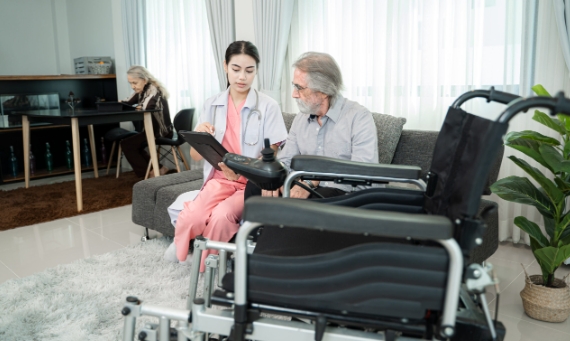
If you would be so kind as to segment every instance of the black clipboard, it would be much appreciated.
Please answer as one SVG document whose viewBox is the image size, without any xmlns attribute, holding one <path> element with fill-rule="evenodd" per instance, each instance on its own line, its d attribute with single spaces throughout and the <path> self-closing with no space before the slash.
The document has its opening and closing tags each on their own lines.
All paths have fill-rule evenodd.
<svg viewBox="0 0 570 341">
<path fill-rule="evenodd" d="M 223 158 L 228 152 L 211 134 L 204 132 L 183 131 L 179 131 L 178 134 L 195 149 L 199 154 L 203 156 L 205 160 L 209 162 L 215 169 L 221 171 L 221 169 L 218 165 L 219 162 L 222 162 Z"/>
</svg>

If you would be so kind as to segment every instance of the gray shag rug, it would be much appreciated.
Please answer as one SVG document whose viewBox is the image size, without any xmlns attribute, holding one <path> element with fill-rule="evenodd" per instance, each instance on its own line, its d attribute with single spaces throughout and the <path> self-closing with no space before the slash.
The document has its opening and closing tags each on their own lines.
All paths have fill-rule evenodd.
<svg viewBox="0 0 570 341">
<path fill-rule="evenodd" d="M 145 303 L 185 309 L 191 267 L 164 261 L 162 255 L 173 239 L 167 238 L 159 238 L 105 254 L 63 265 L 20 279 L 10 280 L 0 285 L 0 340 L 6 341 L 19 340 L 56 340 L 60 341 L 73 340 L 122 340 L 123 317 L 120 312 L 128 295 L 136 296 Z M 137 331 L 143 322 L 153 321 L 157 323 L 156 319 L 140 317 L 137 321 Z M 203 290 L 199 286 L 199 296 Z"/>
</svg>

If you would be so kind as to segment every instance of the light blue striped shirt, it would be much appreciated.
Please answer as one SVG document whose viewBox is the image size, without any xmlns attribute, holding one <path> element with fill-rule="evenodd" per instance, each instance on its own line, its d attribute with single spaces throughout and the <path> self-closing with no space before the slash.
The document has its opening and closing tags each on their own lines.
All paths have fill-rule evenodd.
<svg viewBox="0 0 570 341">
<path fill-rule="evenodd" d="M 318 124 L 317 118 L 311 118 L 309 114 L 298 113 L 295 118 L 290 129 L 285 145 L 278 155 L 279 160 L 283 162 L 289 169 L 292 157 L 296 155 L 316 155 L 361 162 L 378 163 L 377 129 L 370 111 L 358 103 L 346 99 L 339 95 L 324 117 L 321 118 L 322 126 Z M 338 188 L 345 191 L 351 191 L 353 186 L 336 184 L 332 182 L 321 182 L 318 186 Z"/>
</svg>

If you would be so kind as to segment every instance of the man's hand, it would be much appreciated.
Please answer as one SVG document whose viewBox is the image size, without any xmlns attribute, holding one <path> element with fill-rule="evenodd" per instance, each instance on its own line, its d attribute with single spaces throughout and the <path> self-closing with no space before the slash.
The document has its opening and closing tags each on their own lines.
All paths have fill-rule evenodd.
<svg viewBox="0 0 570 341">
<path fill-rule="evenodd" d="M 235 181 L 239 179 L 240 175 L 236 173 L 228 167 L 222 162 L 218 163 L 218 165 L 222 170 L 226 178 L 231 181 Z"/>
<path fill-rule="evenodd" d="M 194 129 L 194 131 L 199 132 L 204 132 L 212 134 L 214 134 L 215 130 L 215 127 L 210 123 L 208 122 L 204 122 L 200 124 Z"/>
<path fill-rule="evenodd" d="M 281 187 L 281 188 L 274 191 L 271 191 L 262 189 L 262 196 L 265 197 L 280 197 L 283 189 L 283 187 Z"/>
<path fill-rule="evenodd" d="M 305 190 L 299 186 L 295 186 L 291 188 L 290 193 L 290 197 L 293 198 L 306 199 L 310 196 L 310 192 L 309 192 Z"/>
</svg>

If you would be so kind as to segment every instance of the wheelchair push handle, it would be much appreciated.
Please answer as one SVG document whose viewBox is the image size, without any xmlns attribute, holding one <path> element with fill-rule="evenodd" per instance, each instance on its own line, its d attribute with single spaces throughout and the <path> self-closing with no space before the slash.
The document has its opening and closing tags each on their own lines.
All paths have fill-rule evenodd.
<svg viewBox="0 0 570 341">
<path fill-rule="evenodd" d="M 538 107 L 544 108 L 550 110 L 550 115 L 553 116 L 557 114 L 562 114 L 570 116 L 570 99 L 566 98 L 563 92 L 559 91 L 555 97 L 550 97 L 538 96 L 519 99 L 506 108 L 500 116 L 498 120 L 500 122 L 508 123 L 518 112 L 526 111 L 531 108 Z"/>
<path fill-rule="evenodd" d="M 457 98 L 450 107 L 459 108 L 463 104 L 469 100 L 473 98 L 486 98 L 488 103 L 492 101 L 500 103 L 507 104 L 515 100 L 520 98 L 520 96 L 505 92 L 495 90 L 495 88 L 491 86 L 490 90 L 475 90 L 467 92 Z"/>
<path fill-rule="evenodd" d="M 495 101 L 493 102 L 498 102 L 503 104 L 507 104 L 521 97 L 519 96 L 511 93 L 499 91 L 495 90 L 494 87 L 491 87 L 487 101 L 488 102 Z"/>
</svg>

